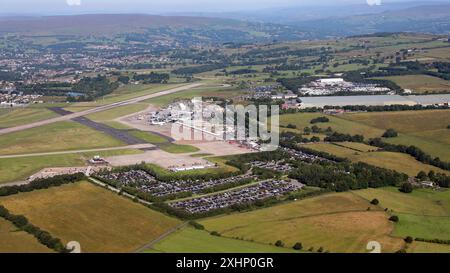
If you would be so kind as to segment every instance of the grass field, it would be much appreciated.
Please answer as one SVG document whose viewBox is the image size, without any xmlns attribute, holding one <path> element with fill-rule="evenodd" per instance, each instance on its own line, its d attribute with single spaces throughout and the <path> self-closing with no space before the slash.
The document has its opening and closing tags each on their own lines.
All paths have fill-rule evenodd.
<svg viewBox="0 0 450 273">
<path fill-rule="evenodd" d="M 394 214 L 399 216 L 400 220 L 396 225 L 393 235 L 404 237 L 408 236 L 419 237 L 429 239 L 450 239 L 450 190 L 440 191 L 436 191 L 424 189 L 416 189 L 410 194 L 406 194 L 399 192 L 397 188 L 390 187 L 379 189 L 370 189 L 355 191 L 356 194 L 368 200 L 376 198 L 380 201 L 380 206 L 392 210 Z"/>
<path fill-rule="evenodd" d="M 91 153 L 72 154 L 45 156 L 25 157 L 4 159 L 0 159 L 0 184 L 9 182 L 26 180 L 31 175 L 39 171 L 44 168 L 55 167 L 84 166 L 89 159 L 96 155 L 99 155 L 104 157 L 109 156 L 142 153 L 142 151 L 129 149 L 131 150 L 125 150 L 107 151 Z"/>
<path fill-rule="evenodd" d="M 190 153 L 198 152 L 199 150 L 198 148 L 190 145 L 186 145 L 170 143 L 168 144 L 159 145 L 159 147 L 160 149 L 169 153 L 177 154 Z"/>
<path fill-rule="evenodd" d="M 410 155 L 399 153 L 379 151 L 373 152 L 364 152 L 360 150 L 356 150 L 355 147 L 362 149 L 371 150 L 369 145 L 362 146 L 346 147 L 340 143 L 337 145 L 329 143 L 317 143 L 303 146 L 315 150 L 329 153 L 341 157 L 347 158 L 354 162 L 362 162 L 379 167 L 395 170 L 409 175 L 410 176 L 415 176 L 421 171 L 428 172 L 432 170 L 438 173 L 445 173 L 449 174 L 449 172 L 436 167 L 422 163 L 418 161 Z M 376 151 L 376 148 L 372 149 Z"/>
<path fill-rule="evenodd" d="M 394 76 L 379 78 L 380 79 L 390 80 L 394 82 L 404 89 L 409 89 L 418 94 L 431 93 L 450 92 L 450 82 L 436 77 L 425 75 L 407 75 L 403 76 Z"/>
<path fill-rule="evenodd" d="M 43 245 L 39 243 L 37 239 L 33 236 L 23 231 L 17 230 L 17 228 L 11 223 L 0 217 L 0 253 L 51 253 L 52 250 Z"/>
<path fill-rule="evenodd" d="M 317 250 L 320 246 L 331 252 L 366 252 L 366 244 L 373 239 L 382 243 L 385 252 L 392 252 L 402 248 L 403 240 L 389 236 L 393 229 L 393 224 L 388 221 L 388 215 L 380 209 L 372 205 L 366 200 L 352 193 L 348 192 L 329 194 L 245 213 L 239 213 L 206 219 L 200 222 L 210 231 L 219 231 L 224 237 L 237 238 L 242 238 L 262 243 L 273 243 L 278 240 L 282 240 L 287 245 L 291 245 L 301 241 L 305 249 L 312 247 Z M 367 211 L 369 206 L 371 210 Z"/>
<path fill-rule="evenodd" d="M 74 240 L 80 242 L 82 252 L 132 252 L 146 244 L 180 223 L 178 220 L 166 216 L 87 182 L 80 182 L 73 184 L 1 198 L 0 202 L 14 214 L 23 214 L 34 224 L 48 231 L 53 235 L 62 239 L 64 243 Z"/>
<path fill-rule="evenodd" d="M 196 97 L 202 97 L 202 96 L 206 97 L 210 96 L 227 98 L 235 96 L 244 93 L 231 87 L 223 87 L 216 84 L 207 85 L 195 88 L 181 92 L 158 97 L 144 101 L 144 102 L 159 106 L 163 106 L 169 104 L 175 100 L 180 99 L 188 99 Z"/>
<path fill-rule="evenodd" d="M 0 154 L 4 155 L 13 154 L 24 154 L 42 152 L 47 152 L 69 150 L 76 150 L 122 146 L 125 144 L 111 137 L 90 128 L 74 122 L 68 121 L 66 122 L 60 122 L 0 136 Z"/>
<path fill-rule="evenodd" d="M 45 108 L 38 108 L 29 107 L 25 108 L 3 109 L 0 109 L 0 128 L 5 128 L 17 126 L 39 121 L 51 118 L 57 116 L 57 114 Z"/>
<path fill-rule="evenodd" d="M 138 103 L 134 104 L 123 106 L 100 112 L 88 115 L 86 117 L 94 121 L 99 122 L 111 121 L 120 117 L 128 115 L 145 110 L 147 107 L 148 109 L 148 104 L 141 103 Z"/>
<path fill-rule="evenodd" d="M 361 113 L 359 113 L 342 115 L 341 117 L 347 120 L 354 121 L 369 126 L 385 130 L 391 128 L 395 128 L 398 132 L 408 134 L 420 133 L 424 131 L 432 131 L 445 129 L 450 123 L 450 110 L 429 110 L 425 111 L 414 111 L 392 112 Z M 439 138 L 434 140 L 439 141 Z"/>
<path fill-rule="evenodd" d="M 381 137 L 385 130 L 383 130 L 376 128 L 360 123 L 356 123 L 349 120 L 344 119 L 334 116 L 327 116 L 331 122 L 314 124 L 323 129 L 330 127 L 335 131 L 342 133 L 346 133 L 354 135 L 357 134 L 363 135 L 368 138 Z M 298 132 L 302 133 L 304 128 L 314 126 L 310 122 L 312 119 L 326 115 L 319 113 L 298 113 L 296 114 L 289 114 L 280 116 L 280 125 L 286 126 L 290 124 L 296 125 Z"/>
<path fill-rule="evenodd" d="M 450 130 L 446 129 L 450 122 L 450 110 L 432 110 L 428 111 L 415 111 L 393 112 L 367 113 L 348 114 L 339 116 L 339 118 L 354 122 L 355 126 L 363 125 L 378 129 L 385 130 L 389 128 L 393 128 L 399 132 L 399 137 L 385 140 L 390 143 L 396 144 L 411 145 L 417 146 L 426 152 L 434 156 L 439 157 L 443 160 L 450 161 Z"/>
<path fill-rule="evenodd" d="M 159 135 L 150 132 L 135 130 L 131 130 L 130 133 L 136 137 L 143 140 L 155 145 L 159 147 L 160 149 L 169 153 L 178 154 L 189 153 L 193 153 L 199 151 L 197 147 L 189 145 L 184 145 L 180 144 L 170 143 L 169 140 Z"/>
<path fill-rule="evenodd" d="M 173 253 L 298 253 L 299 251 L 287 248 L 281 248 L 265 244 L 245 241 L 210 235 L 208 232 L 194 229 L 194 228 L 187 227 L 173 234 L 161 241 L 157 243 L 150 249 L 144 252 Z"/>
<path fill-rule="evenodd" d="M 156 93 L 162 91 L 174 88 L 179 87 L 186 84 L 150 84 L 146 85 L 129 85 L 121 87 L 116 90 L 112 93 L 108 95 L 103 98 L 100 98 L 96 101 L 90 102 L 86 102 L 74 103 L 64 109 L 69 110 L 67 111 L 77 112 L 85 110 L 94 107 L 126 100 L 138 97 Z"/>
<path fill-rule="evenodd" d="M 418 253 L 450 253 L 450 245 L 420 242 L 415 242 L 408 248 L 407 252 Z"/>
</svg>

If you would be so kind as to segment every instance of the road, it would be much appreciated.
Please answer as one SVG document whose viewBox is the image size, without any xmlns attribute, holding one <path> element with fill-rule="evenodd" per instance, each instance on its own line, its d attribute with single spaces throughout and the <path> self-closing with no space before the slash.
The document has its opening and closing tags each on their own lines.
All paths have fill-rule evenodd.
<svg viewBox="0 0 450 273">
<path fill-rule="evenodd" d="M 67 121 L 76 118 L 85 116 L 91 114 L 104 111 L 115 108 L 132 104 L 158 97 L 187 90 L 201 86 L 204 83 L 195 83 L 191 84 L 151 94 L 130 99 L 119 102 L 113 103 L 74 113 L 41 121 L 14 127 L 0 129 L 0 135 L 21 131 L 50 124 L 63 121 Z"/>
<path fill-rule="evenodd" d="M 140 144 L 136 145 L 132 145 L 117 147 L 104 148 L 92 149 L 81 150 L 61 151 L 54 152 L 32 153 L 27 154 L 5 155 L 1 155 L 0 158 L 1 159 L 19 158 L 24 157 L 42 156 L 61 155 L 66 154 L 87 153 L 93 152 L 110 151 L 118 150 L 133 149 L 142 149 L 147 150 L 155 148 L 156 150 L 156 146 L 152 144 Z"/>
</svg>

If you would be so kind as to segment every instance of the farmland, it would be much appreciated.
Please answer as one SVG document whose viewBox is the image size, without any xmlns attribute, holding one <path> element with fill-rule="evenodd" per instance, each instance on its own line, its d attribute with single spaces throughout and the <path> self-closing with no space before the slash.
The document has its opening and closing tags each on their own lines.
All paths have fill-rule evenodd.
<svg viewBox="0 0 450 273">
<path fill-rule="evenodd" d="M 0 218 L 0 253 L 48 253 L 52 252 L 50 249 L 42 245 L 31 235 L 23 231 L 20 231 L 9 222 L 2 218 Z"/>
<path fill-rule="evenodd" d="M 232 238 L 236 237 L 263 243 L 273 243 L 278 240 L 282 240 L 287 245 L 292 245 L 297 242 L 302 242 L 305 249 L 322 247 L 332 252 L 365 252 L 366 243 L 370 240 L 376 240 L 382 242 L 386 252 L 394 252 L 402 247 L 402 240 L 389 236 L 394 227 L 387 219 L 385 212 L 372 205 L 367 201 L 351 193 L 342 193 L 338 194 L 330 194 L 289 203 L 255 211 L 205 219 L 201 223 L 210 231 L 218 231 L 222 236 Z M 371 210 L 367 211 L 369 206 Z"/>
<path fill-rule="evenodd" d="M 399 171 L 407 174 L 410 176 L 415 176 L 418 172 L 423 171 L 429 172 L 431 170 L 440 173 L 448 173 L 448 172 L 433 166 L 422 163 L 409 155 L 400 153 L 377 151 L 377 148 L 366 145 L 359 147 L 362 145 L 354 146 L 354 145 L 345 147 L 339 143 L 335 144 L 331 143 L 320 143 L 316 144 L 304 145 L 305 147 L 319 151 L 329 153 L 341 157 L 347 158 L 355 162 L 361 162 L 380 167 Z M 366 151 L 362 150 L 357 149 L 366 149 Z"/>
<path fill-rule="evenodd" d="M 396 225 L 392 235 L 404 237 L 409 236 L 430 239 L 450 239 L 450 235 L 448 227 L 450 223 L 450 191 L 447 190 L 437 191 L 423 189 L 415 190 L 410 194 L 405 194 L 398 191 L 398 189 L 389 187 L 381 189 L 369 189 L 354 192 L 358 195 L 368 200 L 376 198 L 380 201 L 380 206 L 393 211 L 392 213 L 399 216 L 400 220 Z"/>
<path fill-rule="evenodd" d="M 393 128 L 400 133 L 398 138 L 393 138 L 385 141 L 395 144 L 413 145 L 422 149 L 427 153 L 447 161 L 450 161 L 450 150 L 448 145 L 450 144 L 450 131 L 446 128 L 450 122 L 450 110 L 432 110 L 430 111 L 415 111 L 395 112 L 367 113 L 347 114 L 339 117 L 343 119 L 354 122 L 354 126 L 367 126 L 371 128 L 385 130 L 389 128 Z M 366 133 L 365 136 L 369 137 Z"/>
<path fill-rule="evenodd" d="M 173 253 L 294 253 L 299 252 L 288 248 L 282 248 L 260 243 L 250 242 L 241 240 L 215 236 L 211 235 L 205 231 L 197 230 L 189 227 L 181 230 L 173 234 L 152 246 L 152 248 L 145 251 L 146 252 Z"/>
<path fill-rule="evenodd" d="M 143 151 L 133 150 L 128 150 L 104 151 L 99 152 L 59 155 L 38 156 L 34 156 L 14 158 L 0 159 L 0 184 L 9 182 L 26 180 L 31 175 L 44 168 L 57 167 L 84 166 L 89 159 L 96 155 L 105 156 L 121 155 L 141 153 Z"/>
<path fill-rule="evenodd" d="M 48 231 L 53 235 L 62 239 L 64 243 L 74 240 L 80 242 L 83 252 L 132 252 L 179 224 L 177 220 L 170 218 L 103 189 L 86 182 L 78 182 L 78 183 L 6 197 L 0 199 L 1 203 L 13 213 L 25 215 L 32 223 Z"/>
<path fill-rule="evenodd" d="M 4 128 L 17 126 L 29 123 L 47 119 L 57 116 L 56 114 L 49 110 L 45 108 L 31 107 L 26 108 L 6 109 L 0 109 L 0 128 Z"/>
<path fill-rule="evenodd" d="M 430 76 L 424 75 L 409 75 L 405 76 L 394 76 L 381 78 L 379 79 L 384 79 L 391 80 L 396 83 L 404 89 L 408 89 L 418 94 L 431 93 L 446 93 L 450 92 L 450 84 L 448 81 L 438 78 Z"/>
</svg>

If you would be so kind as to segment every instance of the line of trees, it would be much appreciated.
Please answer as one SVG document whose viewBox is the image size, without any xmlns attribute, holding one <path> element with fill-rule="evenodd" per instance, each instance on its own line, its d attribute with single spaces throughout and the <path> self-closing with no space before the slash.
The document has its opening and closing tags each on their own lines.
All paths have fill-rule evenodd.
<svg viewBox="0 0 450 273">
<path fill-rule="evenodd" d="M 391 152 L 397 152 L 409 154 L 421 162 L 427 164 L 446 170 L 450 171 L 450 162 L 444 162 L 439 159 L 441 158 L 434 158 L 430 155 L 425 153 L 419 148 L 414 146 L 410 146 L 391 144 L 383 142 L 380 138 L 370 139 L 369 144 L 372 146 L 378 147 Z"/>
<path fill-rule="evenodd" d="M 64 184 L 68 184 L 77 182 L 86 179 L 85 175 L 82 173 L 78 173 L 76 174 L 65 175 L 55 176 L 50 178 L 40 179 L 35 180 L 27 184 L 10 186 L 0 187 L 0 196 L 7 196 L 17 194 L 21 192 L 30 192 L 36 190 L 45 189 L 60 186 Z"/>
<path fill-rule="evenodd" d="M 132 77 L 136 81 L 141 81 L 146 84 L 159 83 L 166 83 L 169 81 L 170 77 L 171 76 L 167 73 L 160 73 L 152 72 L 148 74 L 136 74 Z"/>
<path fill-rule="evenodd" d="M 331 110 L 340 109 L 348 111 L 356 111 L 377 112 L 381 112 L 402 111 L 406 111 L 427 110 L 444 110 L 449 109 L 448 106 L 432 106 L 412 105 L 414 106 L 408 105 L 389 105 L 377 106 L 355 105 L 350 105 L 348 106 L 326 106 L 322 109 L 327 110 Z"/>
<path fill-rule="evenodd" d="M 334 132 L 334 133 L 324 138 L 324 141 L 329 142 L 356 142 L 360 143 L 364 142 L 364 136 L 356 134 L 357 135 L 344 134 L 336 132 Z"/>
<path fill-rule="evenodd" d="M 57 252 L 62 253 L 67 253 L 71 250 L 66 249 L 61 240 L 57 237 L 53 237 L 50 233 L 30 223 L 26 217 L 22 215 L 15 215 L 10 213 L 8 209 L 1 205 L 0 206 L 0 217 L 10 222 L 19 229 L 24 231 L 34 236 L 40 243 Z"/>
</svg>

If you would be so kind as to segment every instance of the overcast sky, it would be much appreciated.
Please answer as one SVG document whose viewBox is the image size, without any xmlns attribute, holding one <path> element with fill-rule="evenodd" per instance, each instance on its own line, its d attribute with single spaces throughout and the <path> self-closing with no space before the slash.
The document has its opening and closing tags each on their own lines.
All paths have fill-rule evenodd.
<svg viewBox="0 0 450 273">
<path fill-rule="evenodd" d="M 86 13 L 99 12 L 110 13 L 114 12 L 119 13 L 127 13 L 131 12 L 146 13 L 201 11 L 230 11 L 253 10 L 275 7 L 297 6 L 304 5 L 333 5 L 356 4 L 400 2 L 413 0 L 0 0 L 0 13 L 25 14 L 33 13 L 38 14 L 73 13 Z M 450 0 L 439 0 L 441 1 L 450 2 Z"/>
</svg>

